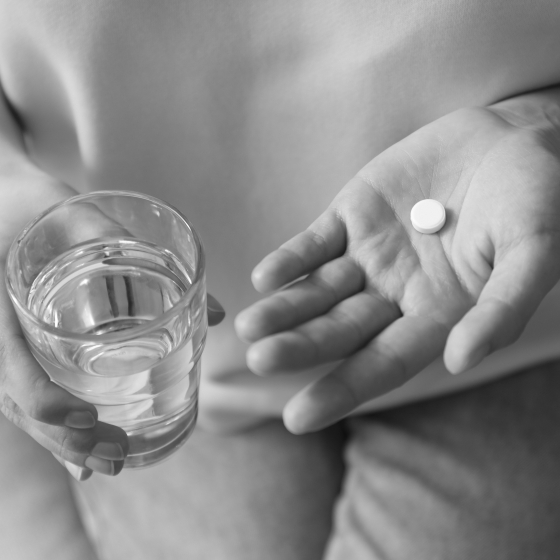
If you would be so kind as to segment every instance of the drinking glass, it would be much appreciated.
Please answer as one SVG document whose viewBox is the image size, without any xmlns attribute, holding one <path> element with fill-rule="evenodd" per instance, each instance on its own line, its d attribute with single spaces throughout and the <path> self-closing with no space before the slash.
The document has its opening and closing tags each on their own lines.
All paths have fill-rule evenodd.
<svg viewBox="0 0 560 560">
<path fill-rule="evenodd" d="M 52 207 L 34 219 L 14 241 L 8 254 L 6 272 L 7 287 L 31 351 L 53 381 L 78 397 L 95 405 L 101 421 L 119 426 L 128 434 L 130 450 L 123 466 L 130 468 L 152 465 L 167 457 L 186 441 L 196 424 L 200 364 L 207 328 L 204 252 L 199 237 L 184 215 L 171 206 L 147 195 L 123 191 L 101 191 L 74 197 Z"/>
</svg>

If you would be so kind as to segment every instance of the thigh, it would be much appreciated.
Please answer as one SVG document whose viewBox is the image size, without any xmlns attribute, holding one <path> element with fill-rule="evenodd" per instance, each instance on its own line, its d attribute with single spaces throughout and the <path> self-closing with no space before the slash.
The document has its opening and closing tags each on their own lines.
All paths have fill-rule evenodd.
<svg viewBox="0 0 560 560">
<path fill-rule="evenodd" d="M 335 527 L 326 556 L 328 560 L 523 560 L 556 560 L 560 553 L 560 363 L 543 365 L 480 388 L 463 393 L 367 417 L 356 418 L 348 423 L 350 441 L 347 451 L 348 472 L 336 513 Z"/>
<path fill-rule="evenodd" d="M 145 470 L 124 471 L 114 479 L 95 475 L 89 480 L 77 486 L 78 501 L 89 533 L 96 544 L 100 560 L 118 560 L 129 558 L 140 560 L 237 560 L 321 560 L 331 527 L 332 506 L 340 489 L 343 468 L 341 459 L 343 436 L 340 426 L 304 437 L 290 435 L 279 422 L 272 422 L 251 431 L 231 436 L 215 436 L 196 430 L 190 440 L 168 461 Z"/>
<path fill-rule="evenodd" d="M 11 560 L 42 560 L 46 558 L 61 560 L 93 560 L 95 555 L 82 527 L 71 492 L 66 471 L 49 453 L 23 432 L 11 424 L 0 413 L 0 557 Z"/>
</svg>

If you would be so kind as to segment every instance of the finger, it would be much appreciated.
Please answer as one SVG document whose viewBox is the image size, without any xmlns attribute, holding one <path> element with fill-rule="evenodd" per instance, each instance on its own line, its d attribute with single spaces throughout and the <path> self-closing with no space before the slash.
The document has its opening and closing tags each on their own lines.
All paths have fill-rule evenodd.
<svg viewBox="0 0 560 560">
<path fill-rule="evenodd" d="M 345 257 L 341 257 L 324 265 L 305 279 L 258 302 L 249 308 L 243 311 L 236 317 L 235 326 L 238 336 L 248 342 L 253 342 L 262 338 L 281 331 L 293 328 L 301 324 L 327 312 L 336 304 L 360 291 L 363 287 L 364 281 L 363 273 L 354 261 Z"/>
<path fill-rule="evenodd" d="M 319 430 L 345 417 L 362 404 L 370 400 L 402 385 L 436 358 L 443 349 L 445 339 L 449 330 L 445 325 L 437 323 L 432 318 L 404 316 L 394 322 L 362 350 L 339 366 L 331 373 L 307 387 L 293 398 L 285 407 L 283 416 L 286 427 L 293 433 L 298 434 Z"/>
<path fill-rule="evenodd" d="M 207 293 L 207 302 L 208 324 L 210 326 L 214 326 L 222 322 L 225 317 L 225 310 L 218 301 L 211 295 Z"/>
<path fill-rule="evenodd" d="M 530 243 L 526 243 L 508 252 L 504 258 L 498 260 L 494 269 L 476 304 L 451 331 L 444 351 L 444 361 L 447 368 L 451 373 L 460 373 L 475 366 L 485 357 L 496 350 L 512 343 L 521 335 L 525 327 L 544 297 L 557 281 L 560 274 L 560 263 L 550 258 L 550 254 L 559 254 L 559 249 L 547 246 L 547 242 L 537 239 Z"/>
<path fill-rule="evenodd" d="M 90 478 L 93 473 L 91 469 L 80 467 L 69 462 L 64 460 L 56 455 L 57 454 L 52 453 L 53 457 L 64 467 L 73 478 L 79 482 L 85 481 Z"/>
<path fill-rule="evenodd" d="M 129 451 L 128 437 L 122 429 L 99 421 L 94 428 L 85 430 L 48 425 L 34 420 L 28 417 L 12 402 L 7 415 L 8 419 L 26 432 L 41 445 L 62 460 L 81 468 L 89 469 L 98 473 L 113 476 L 117 475 L 122 469 L 124 465 L 124 460 Z"/>
<path fill-rule="evenodd" d="M 46 373 L 31 354 L 22 332 L 14 309 L 5 288 L 1 288 L 0 296 L 0 394 L 7 394 L 26 414 L 39 421 L 57 425 L 65 425 L 76 428 L 90 428 L 96 423 L 97 411 L 93 405 L 76 397 L 52 382 Z M 0 274 L 4 273 L 2 267 L 0 267 Z"/>
<path fill-rule="evenodd" d="M 320 266 L 344 253 L 346 246 L 346 228 L 340 217 L 333 211 L 328 210 L 305 231 L 299 234 L 284 244 L 278 249 L 267 256 L 254 268 L 252 275 L 252 281 L 255 288 L 260 292 L 268 292 L 279 288 L 311 272 Z"/>
<path fill-rule="evenodd" d="M 47 374 L 36 361 L 30 353 L 26 343 L 22 336 L 10 335 L 3 338 L 0 342 L 0 358 L 3 381 L 2 391 L 10 397 L 25 414 L 38 421 L 55 425 L 64 425 L 77 428 L 90 428 L 94 426 L 97 419 L 97 411 L 94 405 L 81 400 L 51 381 Z"/>
<path fill-rule="evenodd" d="M 255 373 L 264 374 L 304 369 L 345 358 L 358 350 L 389 324 L 399 317 L 400 313 L 399 309 L 371 291 L 357 294 L 343 301 L 322 317 L 316 318 L 293 330 L 275 335 L 261 340 L 251 346 L 247 354 L 247 362 L 249 369 Z"/>
</svg>

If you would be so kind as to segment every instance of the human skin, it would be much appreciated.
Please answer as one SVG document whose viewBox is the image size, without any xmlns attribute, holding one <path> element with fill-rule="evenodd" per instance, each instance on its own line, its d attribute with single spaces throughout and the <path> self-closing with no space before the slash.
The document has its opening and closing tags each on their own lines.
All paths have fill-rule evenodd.
<svg viewBox="0 0 560 560">
<path fill-rule="evenodd" d="M 492 350 L 514 341 L 543 297 L 560 276 L 557 254 L 559 241 L 555 225 L 560 214 L 558 138 L 560 125 L 558 89 L 520 96 L 488 108 L 461 109 L 427 125 L 379 155 L 342 189 L 326 212 L 304 232 L 264 259 L 252 276 L 257 289 L 266 293 L 309 273 L 308 279 L 267 297 L 239 315 L 236 325 L 241 337 L 253 343 L 248 352 L 248 366 L 262 376 L 295 371 L 295 376 L 255 398 L 247 372 L 227 398 L 215 396 L 221 382 L 210 382 L 203 391 L 209 402 L 200 418 L 202 426 L 218 430 L 244 429 L 284 410 L 284 423 L 295 433 L 316 430 L 348 414 L 367 401 L 405 383 L 443 350 L 448 369 L 461 372 Z M 51 383 L 28 351 L 4 290 L 0 296 L 0 323 L 2 358 L 0 392 L 2 413 L 59 458 L 81 467 L 99 441 L 116 442 L 126 451 L 125 433 L 113 426 L 68 420 L 69 412 L 89 412 L 96 419 L 96 409 Z M 74 194 L 73 190 L 37 169 L 26 157 L 17 125 L 2 107 L 2 174 L 0 248 L 4 257 L 11 240 L 29 219 L 51 204 Z M 412 203 L 427 196 L 440 199 L 448 209 L 448 223 L 438 235 L 426 236 L 413 231 L 407 220 Z M 331 374 L 316 382 L 296 374 L 300 368 L 343 359 Z M 100 457 L 99 472 L 117 473 L 122 465 L 115 459 Z"/>
<path fill-rule="evenodd" d="M 237 315 L 236 328 L 240 337 L 251 343 L 247 356 L 248 368 L 260 375 L 294 372 L 320 364 L 342 360 L 331 373 L 310 383 L 306 379 L 295 396 L 283 407 L 284 422 L 290 431 L 300 433 L 321 429 L 352 413 L 357 407 L 406 383 L 442 352 L 447 370 L 458 374 L 479 363 L 488 354 L 516 341 L 539 304 L 560 277 L 560 91 L 554 88 L 506 100 L 487 108 L 460 109 L 421 128 L 372 160 L 344 187 L 326 211 L 310 227 L 267 256 L 253 271 L 254 287 L 269 296 Z M 424 198 L 437 198 L 447 207 L 447 225 L 436 235 L 419 234 L 410 225 L 409 214 L 414 203 Z M 275 291 L 307 274 L 305 278 L 280 291 Z"/>
<path fill-rule="evenodd" d="M 346 181 L 375 155 L 414 130 L 455 109 L 472 104 L 480 106 L 559 81 L 558 2 L 553 0 L 500 2 L 469 1 L 455 3 L 381 2 L 324 2 L 168 2 L 164 10 L 154 3 L 136 1 L 80 3 L 60 0 L 57 4 L 6 0 L 0 1 L 2 86 L 29 137 L 27 147 L 42 169 L 83 191 L 126 185 L 159 195 L 185 209 L 198 225 L 207 248 L 209 285 L 227 304 L 232 316 L 255 299 L 248 273 L 258 259 L 313 221 L 332 200 Z M 308 382 L 303 375 L 258 378 L 245 369 L 244 347 L 235 337 L 231 320 L 210 335 L 203 360 L 200 426 L 207 426 L 211 414 L 217 429 L 239 429 L 270 415 L 279 416 L 286 402 Z M 409 401 L 396 397 L 416 385 L 418 400 L 433 397 L 425 391 L 430 381 L 421 373 L 414 380 L 374 401 L 401 405 Z M 458 390 L 487 381 L 473 372 L 455 380 L 439 369 L 441 381 Z M 511 351 L 507 368 L 526 347 L 531 354 L 538 345 L 533 341 Z"/>
<path fill-rule="evenodd" d="M 128 445 L 126 433 L 121 428 L 97 421 L 96 406 L 79 399 L 52 382 L 30 353 L 5 287 L 2 281 L 0 287 L 0 411 L 12 422 L 50 451 L 77 478 L 83 480 L 92 474 L 92 469 L 85 467 L 85 461 L 91 456 L 90 463 L 98 473 L 117 475 L 122 468 Z M 18 126 L 0 98 L 0 238 L 0 277 L 4 278 L 6 256 L 13 239 L 33 217 L 52 205 L 77 194 L 75 190 L 40 170 L 27 156 Z M 209 324 L 214 325 L 223 320 L 223 311 L 211 295 L 210 302 L 216 308 L 208 310 Z M 75 226 L 84 232 L 84 219 L 76 216 Z M 117 444 L 123 452 L 108 452 L 112 444 Z M 73 226 L 71 220 L 66 227 Z M 107 445 L 96 447 L 100 443 Z"/>
</svg>

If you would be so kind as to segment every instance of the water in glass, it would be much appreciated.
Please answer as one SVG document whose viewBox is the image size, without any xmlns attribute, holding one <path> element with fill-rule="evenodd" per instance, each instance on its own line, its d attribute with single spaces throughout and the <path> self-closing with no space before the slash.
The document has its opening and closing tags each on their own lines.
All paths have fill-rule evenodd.
<svg viewBox="0 0 560 560">
<path fill-rule="evenodd" d="M 192 273 L 169 251 L 138 239 L 115 238 L 96 240 L 74 247 L 51 262 L 36 278 L 29 292 L 27 306 L 33 314 L 54 327 L 80 334 L 100 335 L 99 342 L 75 345 L 53 339 L 48 357 L 38 352 L 33 353 L 53 380 L 77 396 L 95 405 L 99 413 L 99 420 L 122 427 L 129 436 L 130 452 L 125 462 L 126 467 L 147 466 L 169 455 L 186 440 L 196 423 L 199 366 L 206 330 L 206 316 L 204 310 L 194 315 L 186 312 L 154 329 L 153 324 L 175 305 L 192 288 Z M 118 333 L 126 335 L 130 329 L 135 329 L 133 338 L 118 337 Z M 112 341 L 104 334 L 117 334 L 118 341 Z M 143 334 L 142 325 L 152 325 Z"/>
</svg>

